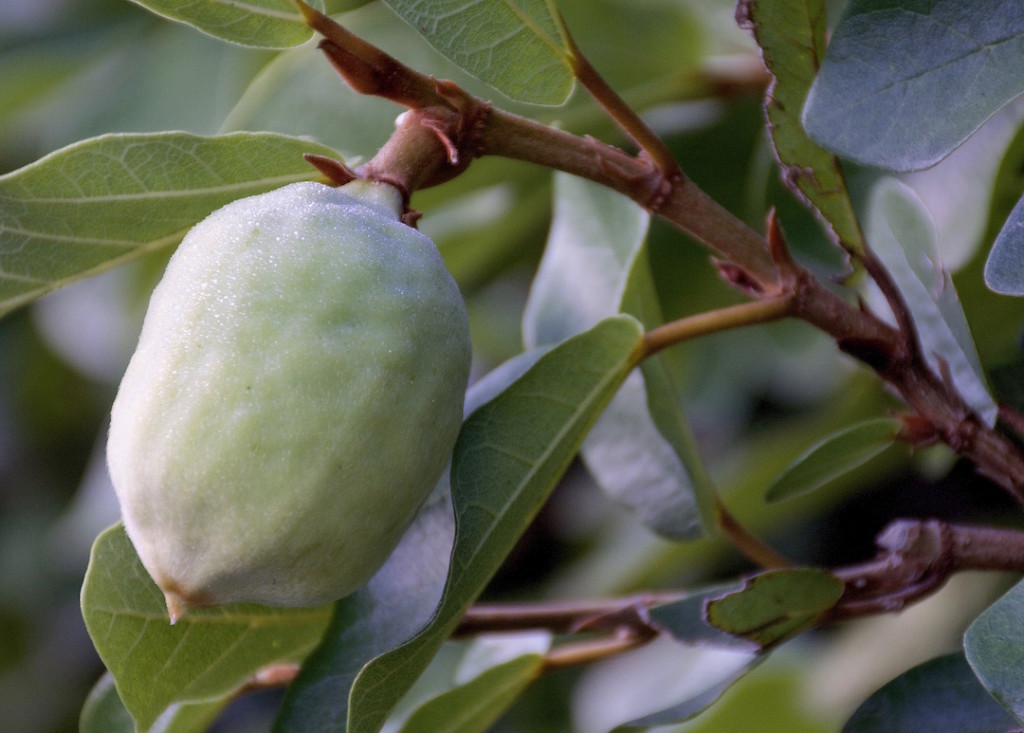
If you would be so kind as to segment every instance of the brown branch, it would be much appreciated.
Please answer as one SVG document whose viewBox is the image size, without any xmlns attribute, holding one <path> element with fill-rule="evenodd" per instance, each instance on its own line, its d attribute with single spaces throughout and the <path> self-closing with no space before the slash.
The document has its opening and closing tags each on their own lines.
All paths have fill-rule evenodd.
<svg viewBox="0 0 1024 733">
<path fill-rule="evenodd" d="M 330 39 L 324 49 L 350 82 L 370 93 L 398 101 L 424 113 L 421 120 L 436 139 L 416 163 L 428 173 L 405 172 L 405 191 L 448 180 L 477 156 L 496 155 L 527 161 L 589 179 L 626 195 L 704 244 L 721 260 L 720 271 L 755 299 L 790 296 L 793 314 L 831 336 L 841 350 L 870 367 L 900 395 L 920 419 L 933 426 L 935 435 L 1024 505 L 1024 451 L 1007 436 L 986 426 L 955 391 L 920 358 L 911 323 L 882 270 L 874 274 L 896 311 L 899 328 L 893 328 L 868 311 L 822 284 L 789 257 L 779 228 L 770 222 L 768 239 L 747 226 L 685 177 L 667 187 L 663 160 L 656 165 L 646 156 L 635 156 L 591 138 L 576 135 L 495 109 L 448 83 L 439 83 L 414 71 L 341 28 L 328 17 L 304 9 L 312 25 Z M 373 160 L 359 173 L 394 180 L 393 167 L 407 165 L 408 145 L 391 150 L 399 153 Z"/>
<path fill-rule="evenodd" d="M 901 519 L 893 522 L 880 533 L 876 541 L 879 551 L 876 557 L 864 562 L 833 569 L 832 573 L 845 583 L 845 592 L 837 605 L 819 621 L 825 623 L 867 615 L 898 611 L 940 589 L 954 573 L 971 570 L 1010 571 L 1024 574 L 1024 531 L 947 523 L 942 521 Z M 684 599 L 688 594 L 679 590 L 640 594 L 624 598 L 589 601 L 496 604 L 477 604 L 468 610 L 456 632 L 456 636 L 541 629 L 560 634 L 595 632 L 614 635 L 621 639 L 646 640 L 665 631 L 651 621 L 650 609 Z"/>
<path fill-rule="evenodd" d="M 833 573 L 846 584 L 846 592 L 838 605 L 829 615 L 830 620 L 895 611 L 936 591 L 955 573 L 970 570 L 990 570 L 1024 572 L 1024 531 L 952 524 L 936 520 L 897 520 L 888 525 L 876 540 L 881 553 L 869 562 L 837 569 Z"/>
<path fill-rule="evenodd" d="M 639 594 L 631 597 L 605 600 L 510 604 L 477 604 L 469 608 L 455 632 L 456 637 L 497 631 L 548 630 L 554 633 L 567 634 L 586 632 L 614 632 L 623 628 L 631 628 L 638 636 L 654 631 L 648 613 L 648 608 L 682 599 L 686 594 L 674 591 L 670 592 Z"/>
</svg>

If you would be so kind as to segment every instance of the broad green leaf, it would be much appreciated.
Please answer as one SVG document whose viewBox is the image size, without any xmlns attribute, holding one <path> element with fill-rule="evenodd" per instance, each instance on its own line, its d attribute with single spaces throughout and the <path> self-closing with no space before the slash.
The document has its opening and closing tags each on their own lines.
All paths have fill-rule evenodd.
<svg viewBox="0 0 1024 733">
<path fill-rule="evenodd" d="M 349 733 L 376 731 L 395 704 L 423 670 L 501 564 L 566 470 L 590 426 L 635 364 L 644 331 L 633 318 L 622 316 L 604 321 L 583 335 L 567 340 L 540 358 L 533 367 L 501 394 L 474 412 L 465 422 L 454 452 L 451 476 L 457 528 L 450 570 L 441 605 L 426 628 L 410 641 L 375 659 L 361 671 L 350 696 Z"/>
<path fill-rule="evenodd" d="M 748 580 L 743 589 L 707 602 L 706 613 L 708 621 L 724 631 L 750 640 L 762 647 L 773 645 L 811 626 L 824 613 L 838 602 L 845 588 L 844 583 L 827 571 L 810 568 L 798 568 L 766 571 Z"/>
<path fill-rule="evenodd" d="M 871 193 L 867 225 L 869 244 L 897 284 L 916 325 L 923 354 L 936 374 L 948 373 L 968 405 L 990 426 L 996 421 L 997 407 L 988 390 L 967 321 L 949 274 L 937 259 L 935 232 L 928 213 L 911 189 L 894 179 L 888 178 L 879 182 Z"/>
<path fill-rule="evenodd" d="M 313 33 L 303 19 L 293 0 L 210 0 L 206 2 L 196 2 L 192 0 L 131 0 L 159 15 L 188 24 L 209 35 L 231 42 L 248 46 L 267 48 L 283 48 L 298 45 L 310 39 Z M 322 9 L 322 3 L 314 1 L 315 6 Z"/>
<path fill-rule="evenodd" d="M 967 660 L 982 684 L 1000 704 L 1014 715 L 1020 723 L 1024 723 L 1024 668 L 1021 663 L 1024 653 L 1024 640 L 1019 632 L 1024 618 L 1024 583 L 1019 583 L 976 618 L 965 633 L 964 648 Z"/>
<path fill-rule="evenodd" d="M 501 715 L 539 675 L 544 663 L 544 654 L 550 645 L 550 635 L 510 635 L 508 639 L 482 640 L 482 646 L 497 645 L 503 647 L 495 658 L 493 649 L 489 651 L 489 660 L 472 659 L 472 667 L 460 669 L 453 687 L 420 705 L 406 720 L 400 729 L 401 733 L 482 733 L 488 730 Z M 510 654 L 508 647 L 525 646 L 518 654 Z M 518 644 L 518 636 L 527 636 L 526 645 Z M 470 651 L 471 656 L 481 642 Z"/>
<path fill-rule="evenodd" d="M 173 626 L 169 623 L 163 595 L 142 566 L 122 526 L 116 525 L 100 535 L 94 545 L 82 592 L 83 617 L 98 654 L 116 681 L 117 691 L 141 731 L 150 731 L 161 715 L 173 704 L 204 701 L 232 693 L 263 667 L 275 663 L 300 661 L 317 645 L 330 619 L 330 607 L 307 609 L 275 609 L 252 605 L 235 605 L 192 612 Z"/>
<path fill-rule="evenodd" d="M 105 135 L 72 145 L 0 178 L 0 315 L 72 281 L 98 273 L 153 250 L 176 244 L 196 222 L 234 199 L 267 191 L 296 181 L 320 179 L 320 174 L 302 158 L 305 152 L 336 156 L 330 149 L 304 140 L 271 134 L 239 133 L 212 138 L 182 133 Z"/>
<path fill-rule="evenodd" d="M 914 668 L 886 684 L 861 705 L 842 729 L 842 733 L 1005 733 L 1018 726 L 1013 718 L 987 693 L 973 673 L 963 654 L 958 653 L 936 658 Z"/>
<path fill-rule="evenodd" d="M 838 154 L 864 164 L 900 171 L 921 169 L 941 160 L 1011 99 L 1024 92 L 1024 77 L 1019 73 L 1024 60 L 1024 10 L 1018 0 L 937 0 L 895 3 L 890 0 L 851 0 L 833 35 L 818 76 L 811 89 L 804 112 L 804 124 L 811 137 Z"/>
<path fill-rule="evenodd" d="M 1008 295 L 1024 296 L 1024 198 L 1021 198 L 1010 214 L 993 245 L 985 266 L 984 275 L 986 285 L 995 292 Z"/>
<path fill-rule="evenodd" d="M 808 137 L 800 120 L 800 113 L 825 51 L 826 43 L 826 10 L 824 0 L 787 0 L 780 2 L 761 0 L 746 0 L 739 5 L 745 13 L 744 24 L 748 25 L 762 50 L 764 61 L 773 78 L 766 97 L 765 108 L 771 137 L 785 183 L 818 212 L 841 246 L 851 253 L 860 254 L 864 251 L 863 237 L 838 160 Z"/>
<path fill-rule="evenodd" d="M 650 216 L 632 201 L 606 188 L 560 173 L 555 178 L 555 211 L 543 258 L 533 282 L 523 317 L 524 342 L 529 346 L 556 343 L 622 310 L 639 318 L 648 327 L 660 325 L 661 318 L 647 261 L 646 240 Z M 675 391 L 661 357 L 646 361 L 642 373 L 631 373 L 583 444 L 582 458 L 600 487 L 612 498 L 636 512 L 652 529 L 672 539 L 691 539 L 702 534 L 701 513 L 691 476 L 705 477 L 687 427 L 680 415 Z M 660 431 L 656 413 L 675 439 L 671 443 Z M 701 492 L 710 496 L 710 489 L 701 485 Z"/>
<path fill-rule="evenodd" d="M 514 100 L 558 106 L 566 101 L 574 86 L 574 79 L 569 62 L 569 53 L 554 3 L 545 0 L 384 0 L 388 6 L 426 38 L 431 45 L 465 71 L 487 83 Z"/>
<path fill-rule="evenodd" d="M 107 671 L 90 691 L 82 710 L 79 723 L 79 733 L 136 733 L 135 723 L 118 696 L 113 676 Z M 190 704 L 172 705 L 160 716 L 151 729 L 151 733 L 195 733 L 205 731 L 232 698 L 226 696 L 215 700 Z"/>
<path fill-rule="evenodd" d="M 375 657 L 410 639 L 427 624 L 442 595 L 455 531 L 449 472 L 445 471 L 431 495 L 386 563 L 364 588 L 336 604 L 334 617 L 319 648 L 307 659 L 299 676 L 288 690 L 274 730 L 289 733 L 304 731 L 345 730 L 350 689 L 361 668 Z M 533 365 L 549 349 L 539 349 L 521 354 L 498 367 L 469 387 L 464 408 L 467 415 L 499 394 Z"/>
<path fill-rule="evenodd" d="M 827 436 L 794 461 L 786 470 L 775 479 L 766 492 L 766 499 L 771 502 L 802 495 L 826 485 L 831 481 L 865 463 L 893 443 L 901 428 L 900 420 L 892 418 L 883 418 L 859 423 Z"/>
</svg>

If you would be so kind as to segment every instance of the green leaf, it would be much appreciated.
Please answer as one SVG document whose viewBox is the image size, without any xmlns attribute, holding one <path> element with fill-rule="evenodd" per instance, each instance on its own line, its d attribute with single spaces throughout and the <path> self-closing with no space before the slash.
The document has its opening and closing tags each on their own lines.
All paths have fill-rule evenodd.
<svg viewBox="0 0 1024 733">
<path fill-rule="evenodd" d="M 79 733 L 135 733 L 135 724 L 117 693 L 113 677 L 108 671 L 97 682 L 88 695 L 82 709 L 79 722 Z"/>
<path fill-rule="evenodd" d="M 468 674 L 464 665 L 454 687 L 422 704 L 408 718 L 400 729 L 401 733 L 484 733 L 540 674 L 544 663 L 544 653 L 550 645 L 550 635 L 544 634 L 538 649 L 538 634 L 519 634 L 491 642 L 486 639 L 476 644 L 469 654 L 481 646 L 501 645 L 498 657 L 481 661 L 477 658 Z M 508 647 L 523 646 L 518 638 L 526 636 L 525 646 L 536 650 L 512 655 Z"/>
<path fill-rule="evenodd" d="M 160 716 L 173 704 L 212 700 L 235 691 L 261 669 L 273 663 L 301 661 L 318 643 L 330 619 L 330 608 L 298 609 L 278 609 L 242 604 L 192 612 L 173 626 L 169 623 L 163 595 L 142 566 L 121 524 L 102 532 L 94 544 L 82 592 L 82 609 L 86 627 L 101 658 L 116 680 L 117 692 L 140 729 L 149 731 Z"/>
<path fill-rule="evenodd" d="M 540 358 L 529 371 L 493 400 L 476 410 L 464 424 L 453 456 L 452 481 L 457 530 L 450 571 L 442 602 L 429 625 L 415 638 L 370 662 L 360 673 L 350 695 L 349 733 L 376 731 L 395 704 L 422 671 L 506 557 L 570 464 L 585 434 L 636 362 L 643 332 L 636 320 L 625 316 L 608 319 L 582 335 L 566 341 Z"/>
<path fill-rule="evenodd" d="M 661 316 L 647 260 L 646 240 L 650 216 L 632 201 L 601 186 L 564 174 L 555 176 L 555 211 L 544 255 L 533 282 L 523 317 L 524 342 L 529 346 L 556 343 L 622 310 L 640 318 L 648 328 L 661 324 Z M 709 512 L 702 513 L 692 476 L 700 477 L 700 494 L 711 496 L 689 429 L 681 415 L 675 390 L 661 357 L 645 361 L 642 373 L 631 373 L 583 444 L 582 458 L 599 486 L 617 502 L 632 509 L 650 528 L 671 539 L 692 539 L 713 525 Z"/>
<path fill-rule="evenodd" d="M 539 104 L 558 105 L 566 101 L 574 86 L 574 80 L 559 18 L 553 3 L 548 0 L 477 0 L 473 2 L 458 0 L 384 0 L 390 8 L 424 36 L 433 47 L 468 73 L 487 83 L 514 100 Z"/>
<path fill-rule="evenodd" d="M 159 15 L 188 24 L 209 35 L 241 45 L 266 48 L 283 48 L 298 45 L 310 39 L 314 33 L 304 21 L 293 0 L 209 0 L 205 2 L 196 2 L 192 0 L 131 0 Z M 322 3 L 313 1 L 315 5 L 322 10 Z"/>
<path fill-rule="evenodd" d="M 893 443 L 901 428 L 900 420 L 890 418 L 882 418 L 862 422 L 839 431 L 823 439 L 798 458 L 775 479 L 766 492 L 767 501 L 772 502 L 805 494 L 813 491 L 865 463 Z"/>
<path fill-rule="evenodd" d="M 965 634 L 964 645 L 967 660 L 982 684 L 1000 704 L 1014 715 L 1020 723 L 1024 723 L 1024 668 L 1021 663 L 1024 653 L 1024 644 L 1020 632 L 1024 611 L 1024 583 L 1018 583 L 974 620 Z"/>
<path fill-rule="evenodd" d="M 1006 733 L 1017 726 L 1013 718 L 992 699 L 975 677 L 963 654 L 958 653 L 936 658 L 914 668 L 885 685 L 860 706 L 842 729 L 842 733 Z"/>
<path fill-rule="evenodd" d="M 108 671 L 100 679 L 90 692 L 81 711 L 79 733 L 136 733 L 135 723 L 118 696 L 113 676 Z M 195 733 L 206 730 L 226 705 L 233 699 L 230 695 L 215 700 L 191 704 L 172 705 L 160 717 L 151 729 L 151 733 Z"/>
<path fill-rule="evenodd" d="M 720 585 L 696 591 L 679 600 L 653 607 L 650 611 L 651 620 L 678 641 L 690 645 L 749 651 L 752 645 L 749 641 L 728 633 L 709 623 L 705 616 L 705 607 L 708 601 L 742 590 L 742 586 L 735 583 L 727 585 Z"/>
<path fill-rule="evenodd" d="M 990 426 L 994 424 L 998 409 L 988 390 L 971 333 L 950 276 L 937 259 L 935 232 L 928 213 L 911 189 L 894 179 L 885 178 L 875 186 L 870 199 L 867 228 L 871 246 L 894 280 L 904 299 L 917 328 L 923 354 L 937 375 L 948 370 L 951 379 L 969 406 Z"/>
<path fill-rule="evenodd" d="M 1008 295 L 1024 296 L 1024 198 L 1021 198 L 1013 209 L 998 235 L 993 245 L 985 265 L 984 276 L 986 285 L 995 292 Z"/>
<path fill-rule="evenodd" d="M 762 0 L 746 0 L 740 4 L 745 14 L 744 24 L 748 25 L 763 53 L 764 61 L 773 78 L 766 97 L 765 107 L 772 142 L 781 167 L 783 180 L 795 193 L 818 212 L 843 248 L 858 255 L 864 252 L 863 237 L 838 160 L 808 137 L 800 120 L 800 114 L 826 48 L 826 17 L 824 0 L 785 0 L 781 3 Z"/>
<path fill-rule="evenodd" d="M 804 112 L 804 124 L 811 137 L 838 154 L 864 164 L 900 171 L 924 168 L 941 160 L 1010 100 L 1024 91 L 1024 77 L 1019 73 L 1024 61 L 1024 13 L 1018 0 L 933 0 L 927 1 L 851 0 L 833 35 L 818 76 L 811 89 Z"/>
<path fill-rule="evenodd" d="M 335 156 L 331 149 L 303 140 L 271 134 L 238 133 L 219 137 L 204 137 L 183 133 L 105 135 L 72 145 L 0 178 L 0 315 L 63 285 L 103 271 L 158 248 L 175 245 L 196 222 L 232 200 L 270 190 L 296 181 L 320 179 L 320 174 L 302 158 L 304 152 Z"/>
<path fill-rule="evenodd" d="M 724 631 L 750 640 L 764 648 L 783 640 L 811 626 L 824 613 L 838 602 L 845 588 L 844 583 L 827 571 L 809 568 L 766 571 L 748 580 L 743 589 L 720 598 L 709 600 L 706 605 L 707 620 Z"/>
</svg>

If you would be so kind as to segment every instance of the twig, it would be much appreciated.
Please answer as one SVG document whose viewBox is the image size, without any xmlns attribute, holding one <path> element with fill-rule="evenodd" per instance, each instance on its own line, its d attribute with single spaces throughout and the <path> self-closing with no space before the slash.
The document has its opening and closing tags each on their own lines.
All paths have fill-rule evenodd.
<svg viewBox="0 0 1024 733">
<path fill-rule="evenodd" d="M 638 633 L 652 630 L 647 610 L 654 606 L 679 600 L 686 595 L 680 591 L 646 593 L 618 599 L 538 603 L 476 604 L 468 610 L 455 632 L 455 637 L 488 632 L 545 629 L 555 633 L 612 632 L 624 627 L 632 628 Z"/>
<path fill-rule="evenodd" d="M 622 629 L 613 636 L 559 645 L 550 650 L 544 657 L 544 671 L 547 672 L 569 667 L 589 664 L 633 650 L 651 641 L 656 635 L 638 635 L 627 629 Z"/>
<path fill-rule="evenodd" d="M 682 173 L 677 162 L 669 149 L 661 139 L 632 108 L 618 94 L 596 70 L 566 30 L 564 36 L 570 47 L 571 63 L 575 77 L 606 112 L 611 119 L 635 142 L 663 176 L 665 186 L 670 186 L 682 179 Z"/>
<path fill-rule="evenodd" d="M 644 337 L 644 357 L 650 356 L 665 348 L 696 337 L 741 327 L 779 320 L 789 315 L 791 311 L 791 298 L 787 296 L 777 296 L 772 298 L 731 306 L 698 314 L 670 322 L 649 331 Z"/>
<path fill-rule="evenodd" d="M 740 524 L 716 497 L 715 515 L 718 525 L 722 532 L 735 548 L 745 556 L 765 569 L 791 567 L 792 563 L 786 558 Z"/>
</svg>

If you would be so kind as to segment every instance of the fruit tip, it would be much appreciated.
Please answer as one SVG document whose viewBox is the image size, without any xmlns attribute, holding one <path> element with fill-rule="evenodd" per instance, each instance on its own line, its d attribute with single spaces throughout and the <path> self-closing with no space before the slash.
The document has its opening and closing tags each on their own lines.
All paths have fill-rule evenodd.
<svg viewBox="0 0 1024 733">
<path fill-rule="evenodd" d="M 189 606 L 186 600 L 180 595 L 173 591 L 165 591 L 164 593 L 171 625 L 175 624 L 189 611 Z"/>
</svg>

